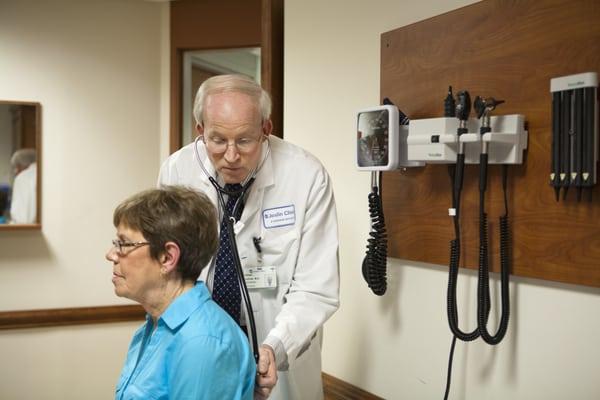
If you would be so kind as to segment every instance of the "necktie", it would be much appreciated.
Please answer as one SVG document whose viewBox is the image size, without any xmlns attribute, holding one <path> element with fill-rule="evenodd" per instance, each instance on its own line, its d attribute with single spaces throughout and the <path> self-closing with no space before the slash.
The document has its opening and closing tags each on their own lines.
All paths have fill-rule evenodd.
<svg viewBox="0 0 600 400">
<path fill-rule="evenodd" d="M 220 243 L 216 258 L 215 267 L 215 271 L 212 296 L 215 302 L 218 304 L 239 324 L 241 312 L 241 299 L 240 288 L 235 267 L 233 254 L 229 239 L 227 223 L 227 219 L 233 213 L 233 209 L 240 194 L 229 196 L 221 223 L 220 232 Z M 225 190 L 230 191 L 241 190 L 241 184 L 225 184 Z M 241 216 L 243 206 L 243 202 L 237 213 L 236 220 Z"/>
</svg>

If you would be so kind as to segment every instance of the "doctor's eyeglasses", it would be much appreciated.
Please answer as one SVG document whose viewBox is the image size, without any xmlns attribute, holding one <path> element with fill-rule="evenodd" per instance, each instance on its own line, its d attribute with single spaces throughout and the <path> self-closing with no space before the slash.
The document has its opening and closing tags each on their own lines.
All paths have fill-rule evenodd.
<svg viewBox="0 0 600 400">
<path fill-rule="evenodd" d="M 262 138 L 262 134 L 260 138 L 244 137 L 236 139 L 231 142 L 219 136 L 209 136 L 207 135 L 202 138 L 204 142 L 207 147 L 207 149 L 213 153 L 218 154 L 225 153 L 229 146 L 233 145 L 237 151 L 242 154 L 252 153 L 258 146 Z"/>
<path fill-rule="evenodd" d="M 124 250 L 128 248 L 133 248 L 133 249 L 146 245 L 151 244 L 148 242 L 129 242 L 123 241 L 119 239 L 113 239 L 112 242 L 113 248 L 117 250 L 118 254 L 122 256 L 129 254 L 132 250 L 128 252 Z"/>
</svg>

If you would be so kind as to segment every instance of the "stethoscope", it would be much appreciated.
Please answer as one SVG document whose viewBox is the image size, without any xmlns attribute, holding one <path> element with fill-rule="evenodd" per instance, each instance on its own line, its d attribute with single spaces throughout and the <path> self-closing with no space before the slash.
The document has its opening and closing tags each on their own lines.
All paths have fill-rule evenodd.
<svg viewBox="0 0 600 400">
<path fill-rule="evenodd" d="M 235 233 L 236 216 L 246 194 L 250 189 L 255 180 L 258 173 L 262 168 L 271 151 L 271 146 L 268 137 L 266 137 L 267 145 L 266 151 L 261 161 L 254 170 L 251 171 L 241 184 L 241 188 L 233 191 L 228 190 L 222 187 L 217 181 L 208 171 L 201 160 L 198 148 L 198 142 L 202 139 L 199 135 L 194 142 L 194 149 L 195 157 L 201 169 L 215 189 L 218 197 L 223 216 L 226 222 L 228 237 L 234 259 L 236 273 L 247 315 L 250 327 L 250 333 L 255 361 L 258 362 L 259 355 L 254 315 L 246 283 L 244 277 L 236 241 L 235 239 L 236 231 Z M 224 195 L 229 196 L 239 196 L 235 204 L 232 213 L 228 215 Z"/>
</svg>

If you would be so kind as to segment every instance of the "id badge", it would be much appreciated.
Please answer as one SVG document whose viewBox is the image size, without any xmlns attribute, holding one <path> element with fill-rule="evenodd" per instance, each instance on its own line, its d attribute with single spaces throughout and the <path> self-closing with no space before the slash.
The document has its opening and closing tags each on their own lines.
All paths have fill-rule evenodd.
<svg viewBox="0 0 600 400">
<path fill-rule="evenodd" d="M 277 275 L 275 266 L 257 266 L 253 267 L 244 267 L 244 278 L 248 289 L 254 289 L 277 288 Z"/>
</svg>

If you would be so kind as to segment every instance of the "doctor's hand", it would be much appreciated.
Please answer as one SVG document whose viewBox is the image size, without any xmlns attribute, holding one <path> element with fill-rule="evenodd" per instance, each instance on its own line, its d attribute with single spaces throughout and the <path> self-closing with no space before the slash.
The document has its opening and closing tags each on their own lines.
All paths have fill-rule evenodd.
<svg viewBox="0 0 600 400">
<path fill-rule="evenodd" d="M 259 348 L 259 359 L 257 367 L 257 374 L 254 395 L 254 400 L 264 400 L 268 398 L 273 388 L 277 382 L 277 371 L 274 353 L 271 347 L 267 345 L 261 345 Z"/>
</svg>

